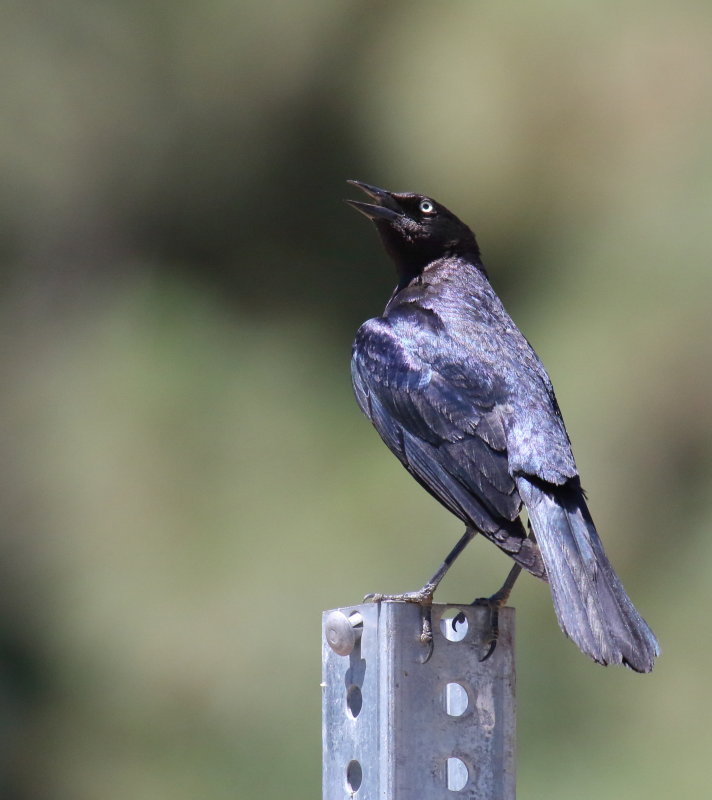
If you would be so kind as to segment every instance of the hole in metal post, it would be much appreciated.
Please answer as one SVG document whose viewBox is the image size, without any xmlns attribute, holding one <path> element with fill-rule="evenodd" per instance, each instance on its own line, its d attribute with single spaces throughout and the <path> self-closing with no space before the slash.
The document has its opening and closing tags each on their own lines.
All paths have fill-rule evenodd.
<svg viewBox="0 0 712 800">
<path fill-rule="evenodd" d="M 346 697 L 347 705 L 350 715 L 355 719 L 361 711 L 363 702 L 362 692 L 357 685 L 352 685 L 348 688 Z"/>
<path fill-rule="evenodd" d="M 462 641 L 467 634 L 469 626 L 467 618 L 461 610 L 456 608 L 450 608 L 443 612 L 440 621 L 440 629 L 444 637 L 450 641 Z"/>
<path fill-rule="evenodd" d="M 346 774 L 347 784 L 350 791 L 355 792 L 358 790 L 362 782 L 362 769 L 360 763 L 356 760 L 352 760 L 347 767 Z"/>
<path fill-rule="evenodd" d="M 446 684 L 445 689 L 445 709 L 447 714 L 451 716 L 461 716 L 467 710 L 469 702 L 467 692 L 464 686 L 458 683 L 451 682 Z"/>
<path fill-rule="evenodd" d="M 456 757 L 450 757 L 447 761 L 447 789 L 451 791 L 461 791 L 466 785 L 468 781 L 469 775 L 467 767 L 463 761 Z"/>
</svg>

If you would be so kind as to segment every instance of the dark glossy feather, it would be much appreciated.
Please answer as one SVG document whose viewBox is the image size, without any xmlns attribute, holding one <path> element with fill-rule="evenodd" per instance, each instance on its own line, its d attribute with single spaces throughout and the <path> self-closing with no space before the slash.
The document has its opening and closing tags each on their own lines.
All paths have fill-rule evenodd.
<svg viewBox="0 0 712 800">
<path fill-rule="evenodd" d="M 624 664 L 639 672 L 649 672 L 659 651 L 657 640 L 628 597 L 605 553 L 587 507 L 582 491 L 576 483 L 565 487 L 547 487 L 521 476 L 517 481 L 520 493 L 526 505 L 549 576 L 554 606 L 561 628 L 584 652 L 601 664 Z"/>
</svg>

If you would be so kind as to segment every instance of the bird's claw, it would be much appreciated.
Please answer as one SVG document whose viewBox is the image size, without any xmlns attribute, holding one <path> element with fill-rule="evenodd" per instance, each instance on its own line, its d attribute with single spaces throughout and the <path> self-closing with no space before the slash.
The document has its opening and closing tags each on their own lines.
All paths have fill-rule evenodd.
<svg viewBox="0 0 712 800">
<path fill-rule="evenodd" d="M 504 601 L 495 594 L 491 597 L 487 598 L 479 598 L 472 603 L 473 606 L 483 606 L 489 609 L 490 614 L 489 623 L 489 629 L 483 643 L 485 650 L 484 654 L 479 659 L 480 662 L 484 662 L 490 658 L 494 652 L 496 648 L 499 636 L 499 611 L 506 599 Z"/>
<path fill-rule="evenodd" d="M 491 638 L 489 641 L 489 645 L 487 651 L 478 659 L 480 663 L 487 661 L 494 652 L 496 648 L 497 642 L 497 638 Z M 486 639 L 485 643 L 488 641 Z"/>
<path fill-rule="evenodd" d="M 434 590 L 431 586 L 427 585 L 418 591 L 392 595 L 377 593 L 370 593 L 364 597 L 364 603 L 396 602 L 411 603 L 421 606 L 421 631 L 419 637 L 419 643 L 428 646 L 428 651 L 421 663 L 427 662 L 431 657 L 433 650 L 433 642 L 431 610 L 433 599 Z"/>
<path fill-rule="evenodd" d="M 376 603 L 385 601 L 410 603 L 424 606 L 428 606 L 432 605 L 433 597 L 433 591 L 428 587 L 424 587 L 417 591 L 399 594 L 392 594 L 370 593 L 364 597 L 364 603 Z"/>
</svg>

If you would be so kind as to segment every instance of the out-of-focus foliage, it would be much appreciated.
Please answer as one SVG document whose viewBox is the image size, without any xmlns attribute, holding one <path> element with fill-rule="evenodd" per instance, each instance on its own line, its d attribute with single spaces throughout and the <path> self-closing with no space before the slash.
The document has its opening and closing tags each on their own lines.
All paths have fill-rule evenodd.
<svg viewBox="0 0 712 800">
<path fill-rule="evenodd" d="M 518 586 L 519 796 L 526 799 L 701 797 L 708 787 L 710 626 L 712 543 L 712 339 L 708 330 L 712 288 L 712 5 L 692 2 L 502 3 L 288 2 L 6 2 L 0 28 L 0 207 L 2 484 L 0 498 L 0 795 L 11 800 L 317 797 L 320 765 L 319 611 L 357 601 L 366 591 L 416 589 L 459 535 L 459 526 L 405 474 L 355 409 L 348 376 L 349 343 L 359 321 L 380 311 L 391 288 L 391 268 L 366 223 L 341 204 L 347 177 L 434 194 L 475 226 L 495 286 L 551 371 L 600 531 L 627 588 L 662 640 L 663 656 L 651 677 L 592 665 L 558 631 L 545 585 L 524 577 Z M 441 599 L 464 601 L 496 589 L 509 564 L 490 546 L 475 540 L 442 590 Z"/>
</svg>

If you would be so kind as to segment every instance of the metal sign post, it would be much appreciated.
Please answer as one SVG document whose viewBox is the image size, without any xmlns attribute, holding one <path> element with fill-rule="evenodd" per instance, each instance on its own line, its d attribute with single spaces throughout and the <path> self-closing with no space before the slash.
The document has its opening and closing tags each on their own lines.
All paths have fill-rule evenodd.
<svg viewBox="0 0 712 800">
<path fill-rule="evenodd" d="M 323 703 L 323 800 L 452 800 L 458 796 L 479 800 L 515 800 L 515 723 L 514 608 L 504 608 L 500 613 L 498 645 L 490 658 L 480 663 L 489 627 L 489 609 L 473 606 L 432 605 L 433 647 L 421 643 L 422 608 L 410 603 L 384 601 L 324 612 L 322 633 Z M 466 620 L 453 626 L 452 617 L 462 610 Z"/>
</svg>

